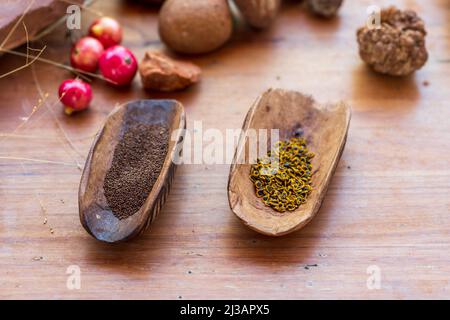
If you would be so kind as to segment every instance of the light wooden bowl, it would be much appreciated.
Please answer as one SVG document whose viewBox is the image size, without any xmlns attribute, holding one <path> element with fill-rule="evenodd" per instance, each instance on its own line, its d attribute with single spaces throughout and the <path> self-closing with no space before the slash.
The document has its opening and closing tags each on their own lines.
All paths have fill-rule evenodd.
<svg viewBox="0 0 450 320">
<path fill-rule="evenodd" d="M 242 133 L 230 171 L 228 185 L 228 196 L 230 208 L 234 213 L 244 224 L 260 233 L 271 236 L 281 236 L 300 229 L 310 221 L 318 211 L 325 196 L 329 184 L 345 146 L 351 115 L 351 108 L 342 102 L 334 104 L 318 104 L 309 96 L 296 92 L 277 89 L 271 89 L 260 96 L 248 112 L 243 125 L 243 133 L 248 129 L 280 129 L 279 138 L 283 141 L 291 138 L 295 132 L 301 131 L 308 144 L 308 149 L 316 155 L 312 160 L 313 170 L 312 184 L 313 190 L 309 196 L 307 202 L 294 211 L 290 212 L 280 213 L 267 206 L 257 197 L 249 175 L 251 164 L 257 159 L 249 159 L 251 155 L 248 148 L 249 140 Z M 237 159 L 248 159 L 245 163 L 238 163 Z"/>
</svg>

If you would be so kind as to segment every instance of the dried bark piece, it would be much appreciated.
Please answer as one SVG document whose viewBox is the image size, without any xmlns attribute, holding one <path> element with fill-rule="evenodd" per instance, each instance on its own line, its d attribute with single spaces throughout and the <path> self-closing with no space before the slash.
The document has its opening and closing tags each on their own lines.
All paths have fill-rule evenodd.
<svg viewBox="0 0 450 320">
<path fill-rule="evenodd" d="M 146 89 L 168 92 L 183 89 L 199 81 L 201 73 L 201 69 L 192 63 L 175 60 L 161 53 L 147 51 L 140 65 L 139 70 L 143 86 Z"/>
<path fill-rule="evenodd" d="M 281 3 L 281 0 L 235 0 L 236 5 L 240 10 L 243 16 L 249 25 L 255 28 L 261 29 L 266 28 L 271 24 L 272 24 L 278 14 Z"/>
<path fill-rule="evenodd" d="M 320 16 L 328 18 L 334 16 L 337 12 L 341 6 L 343 2 L 343 0 L 307 0 L 306 3 L 307 8 L 313 13 Z"/>
<path fill-rule="evenodd" d="M 359 52 L 362 59 L 377 72 L 397 76 L 404 76 L 410 74 L 419 69 L 428 61 L 428 53 L 425 44 L 425 38 L 427 34 L 423 20 L 412 10 L 402 11 L 393 6 L 381 10 L 381 27 L 371 29 L 366 26 L 357 30 L 357 39 L 359 46 Z"/>
<path fill-rule="evenodd" d="M 41 31 L 53 23 L 65 16 L 67 8 L 69 4 L 59 0 L 36 0 L 33 2 L 26 0 L 12 0 L 5 3 L 3 0 L 0 9 L 0 43 L 4 40 L 24 13 L 23 22 L 27 28 L 29 41 L 33 40 Z M 21 23 L 16 30 L 11 35 L 8 40 L 4 45 L 3 49 L 12 49 L 26 43 L 27 36 Z M 76 4 L 82 4 L 85 0 L 72 0 L 71 3 Z"/>
</svg>

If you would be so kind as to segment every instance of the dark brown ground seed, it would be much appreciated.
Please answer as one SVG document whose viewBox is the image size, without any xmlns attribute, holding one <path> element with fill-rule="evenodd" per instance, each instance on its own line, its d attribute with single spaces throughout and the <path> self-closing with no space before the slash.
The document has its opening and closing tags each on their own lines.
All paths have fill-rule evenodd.
<svg viewBox="0 0 450 320">
<path fill-rule="evenodd" d="M 144 203 L 158 177 L 163 165 L 167 152 L 168 147 L 169 131 L 168 127 L 161 125 L 157 125 L 133 124 L 133 126 L 128 128 L 123 137 L 116 147 L 113 158 L 112 164 L 106 175 L 104 183 L 104 189 L 107 202 L 115 216 L 119 219 L 125 219 L 137 212 Z"/>
</svg>

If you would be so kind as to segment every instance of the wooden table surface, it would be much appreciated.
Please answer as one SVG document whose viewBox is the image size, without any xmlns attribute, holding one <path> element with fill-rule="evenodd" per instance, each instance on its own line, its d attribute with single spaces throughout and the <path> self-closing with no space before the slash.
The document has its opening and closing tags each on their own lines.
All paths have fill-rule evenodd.
<svg viewBox="0 0 450 320">
<path fill-rule="evenodd" d="M 56 94 L 59 83 L 70 75 L 67 71 L 39 62 L 0 81 L 0 298 L 139 298 L 176 299 L 217 298 L 232 299 L 249 298 L 286 299 L 309 298 L 450 298 L 450 18 L 450 2 L 446 0 L 412 0 L 396 1 L 400 7 L 417 9 L 426 22 L 429 33 L 427 40 L 430 57 L 427 65 L 413 76 L 397 79 L 376 75 L 366 68 L 358 56 L 354 31 L 365 22 L 366 8 L 373 3 L 384 5 L 395 1 L 346 0 L 338 19 L 324 21 L 307 15 L 297 1 L 288 1 L 272 30 L 258 33 L 239 25 L 231 43 L 215 53 L 190 59 L 202 67 L 204 74 L 201 84 L 185 92 L 172 94 L 155 94 L 142 91 L 138 76 L 131 89 L 114 89 L 100 81 L 93 82 L 94 98 L 91 110 L 70 118 L 63 114 Z M 77 190 L 83 164 L 94 135 L 111 109 L 117 104 L 138 98 L 176 98 L 185 105 L 190 129 L 195 121 L 203 121 L 203 128 L 240 128 L 247 110 L 258 95 L 269 87 L 299 90 L 313 95 L 320 102 L 344 99 L 354 108 L 347 145 L 320 212 L 310 224 L 300 231 L 281 238 L 268 238 L 249 230 L 236 219 L 228 207 L 226 188 L 229 165 L 185 165 L 180 167 L 170 196 L 161 216 L 147 232 L 134 241 L 118 245 L 103 244 L 90 237 L 79 224 Z M 163 49 L 157 34 L 157 11 L 125 1 L 98 0 L 92 8 L 117 18 L 125 27 L 125 43 L 141 59 L 146 49 Z M 67 64 L 70 45 L 64 26 L 32 46 L 48 45 L 43 57 Z M 81 273 L 81 289 L 70 290 L 66 287 L 68 266 L 79 266 Z M 23 59 L 4 54 L 0 59 L 0 75 L 24 63 Z M 368 270 L 380 271 L 380 288 L 372 290 L 367 287 Z M 97 16 L 91 11 L 83 14 L 83 28 Z"/>
</svg>

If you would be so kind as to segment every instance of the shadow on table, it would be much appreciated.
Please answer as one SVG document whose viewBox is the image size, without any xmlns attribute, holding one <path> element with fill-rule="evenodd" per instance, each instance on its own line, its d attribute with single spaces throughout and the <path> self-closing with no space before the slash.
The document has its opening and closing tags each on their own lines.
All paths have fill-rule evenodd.
<svg viewBox="0 0 450 320">
<path fill-rule="evenodd" d="M 319 211 L 312 221 L 303 228 L 297 231 L 281 237 L 271 237 L 259 234 L 247 227 L 236 218 L 229 219 L 233 229 L 236 229 L 236 238 L 227 238 L 225 246 L 229 256 L 249 263 L 275 270 L 280 267 L 298 264 L 306 268 L 317 265 L 318 261 L 322 255 L 321 245 L 324 240 L 328 242 L 329 235 L 328 231 L 333 219 L 333 206 L 331 197 L 326 196 Z M 341 175 L 337 175 L 332 178 L 331 185 L 338 189 L 345 177 Z"/>
<path fill-rule="evenodd" d="M 139 14 L 142 14 L 142 12 L 158 14 L 161 4 L 156 3 L 152 3 L 152 1 L 140 0 L 121 0 L 120 4 L 121 4 L 123 10 L 126 10 L 135 12 Z"/>
<path fill-rule="evenodd" d="M 227 225 L 211 228 L 211 224 L 203 229 L 199 224 L 196 228 L 196 232 L 187 232 L 189 226 L 185 226 L 181 217 L 177 218 L 182 204 L 171 202 L 163 211 L 154 224 L 140 236 L 129 242 L 114 244 L 102 243 L 90 237 L 83 238 L 83 247 L 86 262 L 109 272 L 135 277 L 145 274 L 149 275 L 152 271 L 159 272 L 171 269 L 181 272 L 193 265 L 215 265 L 215 267 L 229 265 L 229 273 L 240 265 L 253 265 L 267 269 L 272 272 L 283 266 L 298 265 L 302 268 L 314 267 L 320 260 L 323 252 L 328 250 L 321 245 L 325 240 L 328 246 L 330 236 L 327 230 L 333 219 L 333 199 L 325 197 L 322 207 L 314 219 L 301 230 L 282 237 L 276 238 L 261 235 L 243 225 L 229 210 L 219 211 L 227 216 L 210 220 L 215 222 L 220 221 Z M 332 179 L 333 190 L 342 184 L 343 176 L 339 175 Z M 187 255 L 190 250 L 192 255 Z"/>
<path fill-rule="evenodd" d="M 352 73 L 352 89 L 351 98 L 354 100 L 368 100 L 377 104 L 390 103 L 401 100 L 406 100 L 413 103 L 408 103 L 408 106 L 413 106 L 420 98 L 420 90 L 414 74 L 404 77 L 396 77 L 379 74 L 375 72 L 365 64 L 361 63 L 355 67 Z"/>
<path fill-rule="evenodd" d="M 165 232 L 161 232 L 162 229 L 170 228 L 170 222 L 164 217 L 158 217 L 157 221 L 140 235 L 136 238 L 127 242 L 111 244 L 101 242 L 91 237 L 87 237 L 83 238 L 84 257 L 89 265 L 93 265 L 103 271 L 109 272 L 132 278 L 138 277 L 142 275 L 150 276 L 154 269 L 162 270 L 166 266 L 173 267 L 174 257 L 171 253 L 173 240 Z M 163 211 L 161 215 L 166 215 Z"/>
</svg>

